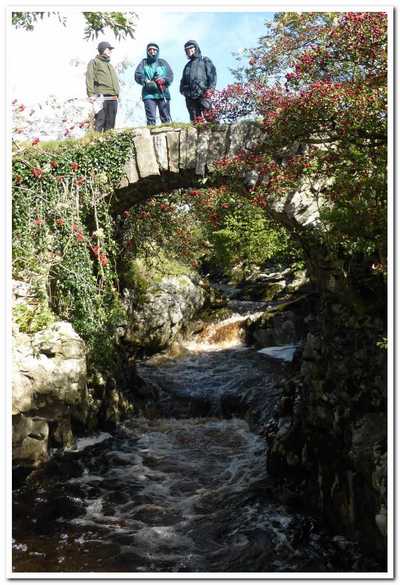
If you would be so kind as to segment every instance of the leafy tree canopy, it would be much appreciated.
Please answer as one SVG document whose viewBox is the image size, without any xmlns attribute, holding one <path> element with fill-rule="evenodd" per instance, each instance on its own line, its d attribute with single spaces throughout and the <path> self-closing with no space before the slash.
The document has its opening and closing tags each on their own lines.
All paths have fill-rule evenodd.
<svg viewBox="0 0 400 585">
<path fill-rule="evenodd" d="M 106 30 L 110 30 L 118 41 L 127 37 L 134 38 L 137 20 L 137 14 L 133 12 L 82 12 L 86 25 L 84 31 L 84 40 L 92 40 L 97 38 L 99 34 L 104 34 Z M 17 28 L 21 28 L 28 31 L 34 30 L 36 23 L 46 17 L 56 17 L 66 27 L 68 19 L 59 12 L 12 12 L 12 24 Z"/>
<path fill-rule="evenodd" d="M 268 210 L 270 196 L 284 196 L 304 186 L 319 184 L 327 205 L 321 210 L 325 221 L 324 237 L 336 253 L 350 260 L 356 254 L 368 259 L 373 270 L 386 264 L 386 229 L 387 97 L 387 16 L 385 12 L 309 13 L 287 12 L 276 14 L 257 46 L 244 52 L 247 63 L 236 70 L 237 82 L 216 93 L 214 100 L 217 117 L 223 121 L 232 121 L 244 116 L 256 116 L 262 119 L 266 140 L 263 150 L 256 156 L 243 156 L 230 163 L 232 175 L 251 169 L 258 173 L 258 181 L 253 193 L 254 201 Z M 293 154 L 280 163 L 275 154 L 286 150 Z M 229 172 L 229 164 L 225 164 L 225 172 Z M 296 143 L 301 147 L 292 149 Z"/>
</svg>

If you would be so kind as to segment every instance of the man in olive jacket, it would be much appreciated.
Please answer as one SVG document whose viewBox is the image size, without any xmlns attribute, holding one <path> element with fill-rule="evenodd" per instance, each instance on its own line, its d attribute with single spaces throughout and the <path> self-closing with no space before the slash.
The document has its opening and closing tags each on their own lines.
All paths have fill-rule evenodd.
<svg viewBox="0 0 400 585">
<path fill-rule="evenodd" d="M 159 112 L 161 122 L 166 123 L 171 121 L 170 108 L 170 97 L 169 87 L 173 81 L 173 72 L 167 61 L 159 57 L 160 52 L 159 47 L 156 43 L 149 43 L 146 48 L 146 58 L 141 60 L 135 71 L 135 81 L 142 86 L 142 99 L 144 103 L 147 125 L 151 126 L 156 124 L 157 107 Z"/>
<path fill-rule="evenodd" d="M 217 78 L 216 69 L 210 58 L 202 56 L 200 48 L 196 41 L 191 40 L 185 43 L 184 48 L 187 57 L 189 61 L 184 68 L 180 85 L 180 93 L 185 96 L 186 104 L 191 121 L 195 121 L 199 118 L 203 118 L 204 113 L 211 108 L 210 98 L 216 86 Z"/>
<path fill-rule="evenodd" d="M 119 81 L 115 70 L 110 62 L 112 47 L 109 42 L 100 42 L 98 46 L 98 55 L 88 63 L 86 75 L 86 80 L 87 94 L 89 98 L 95 105 L 95 130 L 100 132 L 114 128 L 118 105 L 119 87 Z"/>
</svg>

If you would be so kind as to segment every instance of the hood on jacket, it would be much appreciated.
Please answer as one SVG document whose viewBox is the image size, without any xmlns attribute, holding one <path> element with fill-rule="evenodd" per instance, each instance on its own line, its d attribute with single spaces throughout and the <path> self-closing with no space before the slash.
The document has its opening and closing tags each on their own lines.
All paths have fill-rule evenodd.
<svg viewBox="0 0 400 585">
<path fill-rule="evenodd" d="M 149 62 L 155 62 L 159 57 L 159 46 L 155 43 L 148 43 L 146 47 L 146 56 Z M 157 52 L 155 56 L 150 56 L 148 52 L 149 48 L 150 48 L 152 47 L 156 48 Z"/>
<path fill-rule="evenodd" d="M 193 40 L 190 40 L 186 42 L 184 46 L 185 52 L 187 47 L 193 45 L 195 48 L 195 52 L 194 57 L 198 57 L 201 56 L 201 51 L 199 46 L 197 42 Z"/>
</svg>

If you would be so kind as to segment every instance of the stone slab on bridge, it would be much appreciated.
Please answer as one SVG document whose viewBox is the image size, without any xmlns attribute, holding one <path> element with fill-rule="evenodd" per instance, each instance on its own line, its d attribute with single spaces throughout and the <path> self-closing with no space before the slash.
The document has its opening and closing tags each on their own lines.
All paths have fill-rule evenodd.
<svg viewBox="0 0 400 585">
<path fill-rule="evenodd" d="M 250 150 L 258 144 L 262 144 L 264 137 L 264 131 L 258 123 L 253 121 L 245 121 L 227 126 L 198 128 L 191 126 L 178 127 L 166 126 L 150 128 L 142 128 L 135 130 L 133 137 L 135 156 L 127 161 L 120 188 L 125 188 L 145 178 L 159 175 L 166 172 L 178 174 L 187 171 L 192 171 L 195 176 L 202 177 L 208 172 L 214 170 L 216 161 L 228 156 L 232 157 L 242 151 Z"/>
</svg>

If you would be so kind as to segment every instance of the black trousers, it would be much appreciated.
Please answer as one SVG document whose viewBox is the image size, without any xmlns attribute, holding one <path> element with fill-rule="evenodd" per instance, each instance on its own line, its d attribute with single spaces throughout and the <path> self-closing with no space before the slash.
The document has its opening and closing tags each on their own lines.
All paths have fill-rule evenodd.
<svg viewBox="0 0 400 585">
<path fill-rule="evenodd" d="M 104 131 L 115 128 L 115 122 L 117 113 L 118 105 L 118 100 L 104 100 L 103 104 L 103 108 L 95 115 L 95 130 L 99 132 Z"/>
<path fill-rule="evenodd" d="M 145 112 L 148 126 L 157 124 L 156 123 L 157 107 L 158 109 L 161 123 L 166 123 L 171 121 L 170 110 L 170 101 L 161 99 L 144 99 L 144 104 Z"/>
<path fill-rule="evenodd" d="M 203 113 L 206 110 L 202 107 L 201 103 L 201 99 L 193 99 L 186 97 L 185 98 L 186 102 L 186 106 L 190 117 L 190 120 L 193 122 L 196 118 L 201 117 Z"/>
</svg>

